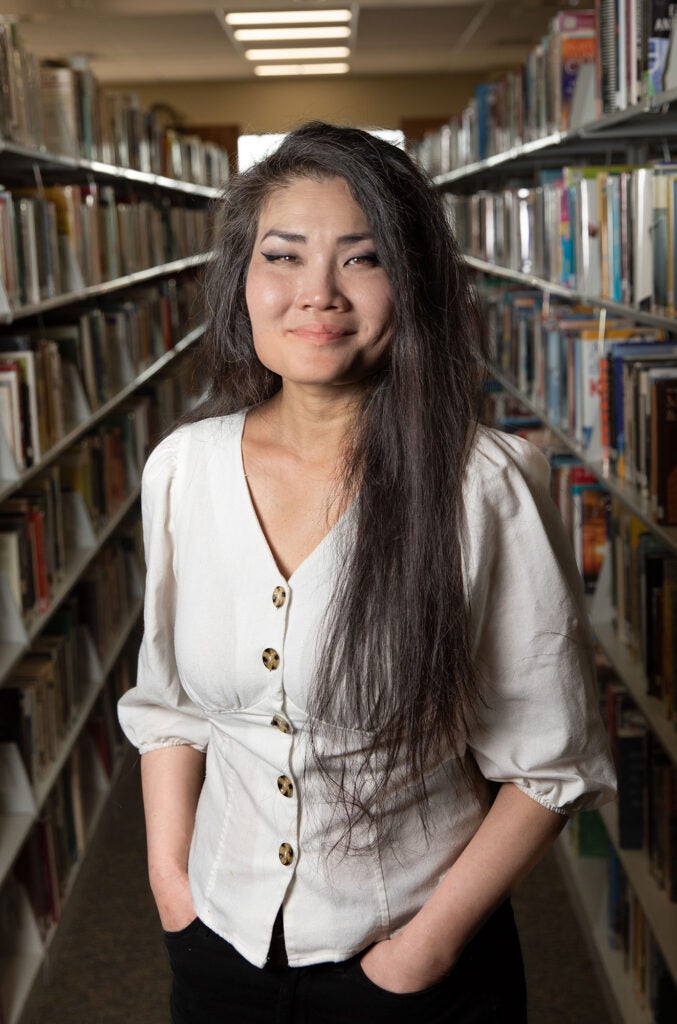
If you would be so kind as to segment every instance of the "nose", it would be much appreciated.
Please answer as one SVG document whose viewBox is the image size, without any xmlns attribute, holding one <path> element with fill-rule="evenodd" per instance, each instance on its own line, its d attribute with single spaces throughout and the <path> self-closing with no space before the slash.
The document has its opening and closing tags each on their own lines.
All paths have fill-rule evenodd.
<svg viewBox="0 0 677 1024">
<path fill-rule="evenodd" d="M 300 308 L 316 309 L 342 309 L 347 307 L 348 302 L 340 283 L 339 276 L 331 263 L 320 261 L 314 262 L 310 260 L 305 267 L 301 276 L 297 301 Z"/>
</svg>

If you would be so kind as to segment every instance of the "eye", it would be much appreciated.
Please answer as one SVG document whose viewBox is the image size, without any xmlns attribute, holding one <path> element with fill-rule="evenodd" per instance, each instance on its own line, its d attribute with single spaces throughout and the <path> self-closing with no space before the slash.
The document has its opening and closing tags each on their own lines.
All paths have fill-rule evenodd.
<svg viewBox="0 0 677 1024">
<path fill-rule="evenodd" d="M 356 265 L 375 266 L 380 266 L 380 261 L 376 253 L 366 253 L 368 254 L 363 254 L 352 257 L 348 260 L 348 264 Z"/>
<path fill-rule="evenodd" d="M 297 261 L 297 257 L 292 254 L 284 253 L 280 254 L 276 253 L 262 253 L 262 255 L 267 262 L 272 263 L 292 263 Z"/>
</svg>

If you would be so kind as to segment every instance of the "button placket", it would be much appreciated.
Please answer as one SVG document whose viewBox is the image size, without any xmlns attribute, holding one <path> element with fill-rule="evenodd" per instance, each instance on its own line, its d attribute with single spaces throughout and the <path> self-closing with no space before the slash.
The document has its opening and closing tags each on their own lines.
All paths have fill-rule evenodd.
<svg viewBox="0 0 677 1024">
<path fill-rule="evenodd" d="M 284 707 L 284 692 L 283 669 L 281 656 L 286 632 L 290 592 L 286 581 L 273 586 L 269 592 L 272 605 L 272 617 L 269 621 L 273 627 L 272 634 L 275 638 L 275 644 L 265 648 L 262 653 L 262 662 L 269 673 L 279 672 L 276 680 L 280 701 L 280 707 Z M 297 791 L 285 765 L 281 764 L 282 772 L 277 778 L 276 783 L 282 816 L 287 825 L 282 825 L 282 840 L 288 824 L 295 835 L 298 815 Z M 273 713 L 269 724 L 289 739 L 288 755 L 291 748 L 291 740 L 294 730 L 292 724 L 281 710 Z M 296 856 L 295 848 L 289 841 L 281 841 L 278 850 L 278 858 L 281 865 L 286 868 L 293 866 Z M 284 811 L 281 804 L 286 804 Z"/>
</svg>

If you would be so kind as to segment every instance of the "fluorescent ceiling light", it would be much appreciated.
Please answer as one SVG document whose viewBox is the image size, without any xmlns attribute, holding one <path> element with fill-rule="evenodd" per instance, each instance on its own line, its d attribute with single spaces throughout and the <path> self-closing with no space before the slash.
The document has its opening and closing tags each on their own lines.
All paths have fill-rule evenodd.
<svg viewBox="0 0 677 1024">
<path fill-rule="evenodd" d="M 284 41 L 303 40 L 342 39 L 350 37 L 351 31 L 349 25 L 342 26 L 285 28 L 245 29 L 235 29 L 234 36 L 238 42 Z"/>
<path fill-rule="evenodd" d="M 336 9 L 334 10 L 279 11 L 236 13 L 229 13 L 225 15 L 225 22 L 230 25 L 262 25 L 300 24 L 350 22 L 353 13 L 348 9 Z"/>
<path fill-rule="evenodd" d="M 255 74 L 259 76 L 294 76 L 336 74 L 348 73 L 350 66 L 346 63 L 318 63 L 316 64 L 261 65 L 254 68 Z"/>
<path fill-rule="evenodd" d="M 261 61 L 319 59 L 329 60 L 347 58 L 350 54 L 350 49 L 346 47 L 299 47 L 297 48 L 287 48 L 253 49 L 245 51 L 245 58 L 252 61 Z"/>
</svg>

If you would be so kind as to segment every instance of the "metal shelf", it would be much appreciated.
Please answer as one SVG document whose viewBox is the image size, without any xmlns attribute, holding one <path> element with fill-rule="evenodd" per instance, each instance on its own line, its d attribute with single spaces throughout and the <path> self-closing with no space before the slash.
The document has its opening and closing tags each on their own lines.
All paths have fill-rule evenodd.
<svg viewBox="0 0 677 1024">
<path fill-rule="evenodd" d="M 42 472 L 71 446 L 77 440 L 108 415 L 120 404 L 172 362 L 198 340 L 204 333 L 206 327 L 202 324 L 192 330 L 171 349 L 165 353 L 139 374 L 129 384 L 96 410 L 83 423 L 79 424 L 55 445 L 49 449 L 37 464 L 22 472 L 16 480 L 0 481 L 0 501 L 4 500 Z"/>
<path fill-rule="evenodd" d="M 2 139 L 0 143 L 0 162 L 4 156 L 11 158 L 12 167 L 31 170 L 37 165 L 40 169 L 58 173 L 66 173 L 72 181 L 73 173 L 88 177 L 107 178 L 184 194 L 198 198 L 214 199 L 221 193 L 221 188 L 175 179 L 150 172 L 108 164 L 104 162 L 51 153 L 42 149 L 36 149 L 18 144 Z"/>
<path fill-rule="evenodd" d="M 665 892 L 659 888 L 655 880 L 650 873 L 647 855 L 643 850 L 624 850 L 619 847 L 617 824 L 615 812 L 616 804 L 602 807 L 599 812 L 631 886 L 643 909 L 673 979 L 677 982 L 677 904 L 670 902 Z"/>
<path fill-rule="evenodd" d="M 640 663 L 635 654 L 624 644 L 619 639 L 612 625 L 607 623 L 595 623 L 593 618 L 592 626 L 597 639 L 617 674 L 632 697 L 637 706 L 645 716 L 651 728 L 675 766 L 677 767 L 677 730 L 672 722 L 666 718 L 663 704 L 660 700 L 648 694 L 646 690 L 646 678 Z"/>
<path fill-rule="evenodd" d="M 105 684 L 105 681 L 139 617 L 143 608 L 143 598 L 139 598 L 134 601 L 109 649 L 102 660 L 102 681 L 98 684 L 92 685 L 77 710 L 77 714 L 61 744 L 56 758 L 48 767 L 47 771 L 34 788 L 36 804 L 39 810 L 60 774 Z"/>
<path fill-rule="evenodd" d="M 37 637 L 76 584 L 85 570 L 94 559 L 103 545 L 113 534 L 140 496 L 141 487 L 138 483 L 112 515 L 105 525 L 96 535 L 96 543 L 92 547 L 71 550 L 68 554 L 68 560 L 64 574 L 52 592 L 48 608 L 43 612 L 35 615 L 26 622 L 28 644 L 0 644 L 0 663 L 2 670 L 0 677 L 0 685 L 21 657 L 29 651 L 31 642 Z"/>
<path fill-rule="evenodd" d="M 630 512 L 643 522 L 651 532 L 673 551 L 677 552 L 677 527 L 665 527 L 654 522 L 648 502 L 638 493 L 637 489 L 624 481 L 609 475 L 601 464 L 587 460 L 584 450 L 574 443 L 564 431 L 549 420 L 546 413 L 522 393 L 519 388 L 515 385 L 496 368 L 492 367 L 492 375 L 507 391 L 534 414 L 569 451 L 582 461 L 604 487 L 608 491 L 620 500 Z"/>
<path fill-rule="evenodd" d="M 44 313 L 57 308 L 85 301 L 161 277 L 191 269 L 211 261 L 214 257 L 214 253 L 206 252 L 155 266 L 75 291 L 61 294 L 34 304 L 21 306 L 0 315 L 0 323 L 10 324 L 22 319 Z"/>
<path fill-rule="evenodd" d="M 677 316 L 661 315 L 648 312 L 601 297 L 590 295 L 584 292 L 570 289 L 560 284 L 532 275 L 513 270 L 474 256 L 466 255 L 465 260 L 468 266 L 483 273 L 507 279 L 531 288 L 564 298 L 573 302 L 579 302 L 605 309 L 623 318 L 677 332 Z"/>
<path fill-rule="evenodd" d="M 632 140 L 669 137 L 674 134 L 675 126 L 673 117 L 666 123 L 665 107 L 677 104 L 677 90 L 671 90 L 646 99 L 641 103 L 607 114 L 584 125 L 565 131 L 556 131 L 539 138 L 512 147 L 505 151 L 434 176 L 433 181 L 438 188 L 445 189 L 456 183 L 518 164 L 528 162 L 534 163 L 536 159 L 562 150 L 563 155 L 593 151 L 603 151 L 610 143 L 627 144 Z"/>
<path fill-rule="evenodd" d="M 651 1014 L 637 1000 L 632 972 L 625 968 L 623 952 L 609 947 L 607 917 L 608 875 L 606 858 L 580 857 L 573 850 L 566 829 L 555 843 L 555 855 L 567 885 L 576 913 L 583 926 L 583 932 L 603 970 L 603 977 L 607 984 L 607 994 L 624 1024 L 652 1024 Z"/>
</svg>

